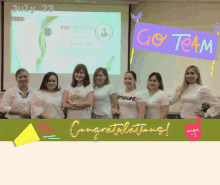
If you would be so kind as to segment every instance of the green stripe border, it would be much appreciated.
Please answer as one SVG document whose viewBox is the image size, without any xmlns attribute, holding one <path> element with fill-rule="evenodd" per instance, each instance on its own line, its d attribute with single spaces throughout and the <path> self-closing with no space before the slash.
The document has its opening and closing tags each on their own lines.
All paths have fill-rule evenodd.
<svg viewBox="0 0 220 185">
<path fill-rule="evenodd" d="M 108 128 L 112 125 L 124 124 L 129 122 L 129 126 L 126 132 L 133 126 L 137 124 L 146 124 L 145 129 L 149 130 L 151 128 L 157 131 L 158 127 L 163 127 L 158 130 L 164 130 L 167 128 L 167 124 L 170 123 L 168 130 L 168 132 L 164 131 L 161 136 L 156 131 L 141 133 L 138 137 L 137 133 L 127 133 L 122 134 L 119 132 L 117 136 L 112 133 L 100 132 L 97 139 L 95 139 L 96 133 L 92 132 L 80 132 L 77 137 L 73 138 L 70 134 L 70 130 L 71 126 L 75 120 L 74 119 L 68 120 L 59 120 L 55 119 L 51 120 L 23 119 L 2 119 L 0 122 L 0 141 L 14 141 L 31 122 L 41 141 L 48 141 L 52 142 L 56 141 L 190 141 L 186 136 L 186 124 L 196 124 L 196 119 L 190 119 L 189 120 L 183 119 L 164 119 L 160 120 L 146 119 L 142 120 L 138 119 L 132 119 L 128 120 L 122 119 L 111 119 L 107 120 L 93 119 L 81 119 L 76 121 L 79 121 L 79 125 L 75 124 L 73 128 L 73 135 L 76 135 L 77 131 L 81 129 L 86 130 L 86 128 L 99 130 L 103 128 Z M 216 119 L 201 119 L 201 128 L 202 134 L 198 141 L 220 141 L 220 120 Z M 53 132 L 43 135 L 43 127 L 41 130 L 36 128 L 42 123 L 50 123 L 49 127 L 44 127 L 44 129 L 49 130 L 50 128 L 54 128 Z M 43 136 L 49 136 L 51 135 L 55 135 L 55 138 L 59 138 L 61 139 L 53 139 L 43 138 Z M 124 126 L 115 126 L 116 130 L 119 128 L 124 129 Z M 110 128 L 113 130 L 113 127 Z"/>
</svg>

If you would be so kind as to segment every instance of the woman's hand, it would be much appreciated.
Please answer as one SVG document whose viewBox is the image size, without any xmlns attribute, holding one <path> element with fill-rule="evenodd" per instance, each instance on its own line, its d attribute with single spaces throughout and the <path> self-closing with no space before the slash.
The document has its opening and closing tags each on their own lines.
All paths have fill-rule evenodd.
<svg viewBox="0 0 220 185">
<path fill-rule="evenodd" d="M 112 111 L 112 115 L 119 114 L 120 114 L 119 110 L 115 108 L 112 108 L 111 111 Z"/>
<path fill-rule="evenodd" d="M 69 98 L 73 101 L 79 100 L 81 96 L 79 96 L 75 94 L 73 96 L 72 94 Z"/>
<path fill-rule="evenodd" d="M 118 109 L 114 108 L 112 108 L 111 111 L 112 111 L 113 119 L 119 119 L 119 115 L 120 113 Z"/>
<path fill-rule="evenodd" d="M 87 107 L 79 107 L 73 106 L 73 102 L 74 103 L 70 98 L 66 98 L 65 102 L 66 101 L 70 106 L 71 104 L 71 107 L 67 109 L 76 110 L 82 110 L 86 108 Z"/>
<path fill-rule="evenodd" d="M 204 112 L 200 109 L 196 109 L 198 110 L 194 113 L 198 116 L 204 117 Z"/>
<path fill-rule="evenodd" d="M 30 114 L 29 114 L 24 110 L 20 110 L 19 115 L 20 116 L 24 119 L 28 119 L 31 118 Z"/>
<path fill-rule="evenodd" d="M 69 98 L 67 98 L 66 101 L 68 103 L 72 106 L 74 102 Z"/>
<path fill-rule="evenodd" d="M 72 107 L 68 109 L 73 110 L 82 110 L 86 108 L 87 107 L 76 107 L 72 106 Z"/>
</svg>

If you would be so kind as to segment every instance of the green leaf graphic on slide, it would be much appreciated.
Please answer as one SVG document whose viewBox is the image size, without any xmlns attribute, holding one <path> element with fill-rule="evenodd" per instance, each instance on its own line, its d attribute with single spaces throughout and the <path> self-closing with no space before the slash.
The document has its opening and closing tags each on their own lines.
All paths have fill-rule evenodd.
<svg viewBox="0 0 220 185">
<path fill-rule="evenodd" d="M 46 37 L 44 33 L 45 28 L 49 28 L 47 27 L 59 16 L 48 16 L 48 18 L 47 16 L 41 24 L 41 32 L 39 36 L 39 45 L 41 54 L 40 55 L 37 59 L 36 62 L 36 71 L 38 71 L 39 70 L 41 65 L 42 65 L 43 58 L 45 57 L 46 53 L 46 48 L 47 50 L 46 43 Z"/>
<path fill-rule="evenodd" d="M 106 68 L 108 72 L 111 70 L 112 65 L 115 58 L 115 56 L 113 56 L 107 63 Z"/>
</svg>

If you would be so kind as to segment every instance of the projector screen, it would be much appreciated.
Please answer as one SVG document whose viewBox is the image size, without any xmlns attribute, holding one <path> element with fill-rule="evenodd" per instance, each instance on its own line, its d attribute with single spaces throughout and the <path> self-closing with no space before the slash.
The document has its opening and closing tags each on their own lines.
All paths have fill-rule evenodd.
<svg viewBox="0 0 220 185">
<path fill-rule="evenodd" d="M 87 66 L 90 76 L 91 84 L 94 71 L 99 67 L 107 68 L 110 78 L 111 83 L 118 89 L 123 87 L 123 74 L 127 71 L 128 53 L 128 18 L 129 20 L 128 6 L 92 5 L 75 5 L 71 4 L 65 5 L 61 4 L 17 3 L 5 3 L 4 24 L 4 79 L 3 84 L 4 90 L 16 85 L 15 72 L 20 68 L 26 68 L 30 74 L 30 81 L 29 85 L 37 89 L 39 89 L 44 74 L 50 71 L 58 73 L 60 86 L 64 87 L 71 82 L 73 71 L 76 65 L 82 63 Z"/>
</svg>

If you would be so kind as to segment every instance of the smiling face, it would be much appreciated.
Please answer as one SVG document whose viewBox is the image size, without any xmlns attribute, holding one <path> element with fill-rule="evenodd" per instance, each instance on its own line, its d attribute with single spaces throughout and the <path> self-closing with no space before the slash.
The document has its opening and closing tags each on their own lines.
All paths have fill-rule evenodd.
<svg viewBox="0 0 220 185">
<path fill-rule="evenodd" d="M 198 76 L 194 69 L 192 68 L 190 68 L 186 73 L 185 77 L 187 82 L 190 84 L 194 84 L 197 83 Z"/>
<path fill-rule="evenodd" d="M 101 70 L 99 73 L 98 72 L 95 78 L 95 80 L 98 86 L 103 86 L 104 85 L 107 78 L 103 73 Z"/>
<path fill-rule="evenodd" d="M 159 89 L 160 84 L 156 77 L 157 76 L 153 76 L 148 80 L 147 84 L 147 88 L 148 87 L 151 92 L 152 90 L 155 91 Z"/>
<path fill-rule="evenodd" d="M 135 87 L 136 81 L 131 73 L 126 73 L 124 77 L 124 84 L 126 88 L 131 88 Z"/>
<path fill-rule="evenodd" d="M 74 76 L 77 82 L 82 82 L 83 81 L 85 77 L 85 73 L 83 69 L 82 68 L 79 72 L 75 72 L 75 75 Z"/>
<path fill-rule="evenodd" d="M 27 86 L 29 82 L 29 75 L 26 71 L 22 71 L 22 72 L 18 74 L 16 80 L 19 86 Z"/>
<path fill-rule="evenodd" d="M 55 75 L 51 75 L 48 80 L 48 82 L 46 82 L 46 86 L 48 91 L 54 91 L 54 90 L 57 86 L 57 77 Z"/>
</svg>

